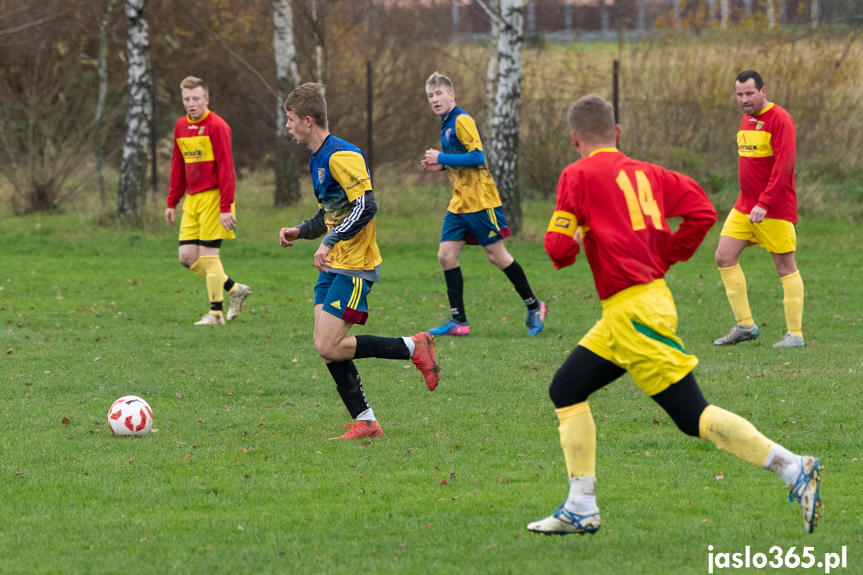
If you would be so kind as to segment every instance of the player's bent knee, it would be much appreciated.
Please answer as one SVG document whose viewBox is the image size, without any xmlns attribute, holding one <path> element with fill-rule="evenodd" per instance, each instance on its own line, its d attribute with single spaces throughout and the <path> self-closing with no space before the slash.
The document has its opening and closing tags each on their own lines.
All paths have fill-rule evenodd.
<svg viewBox="0 0 863 575">
<path fill-rule="evenodd" d="M 709 404 L 702 394 L 692 373 L 689 373 L 680 381 L 670 386 L 665 390 L 651 397 L 672 419 L 678 428 L 684 433 L 690 436 L 699 437 L 699 423 L 701 415 Z"/>
</svg>

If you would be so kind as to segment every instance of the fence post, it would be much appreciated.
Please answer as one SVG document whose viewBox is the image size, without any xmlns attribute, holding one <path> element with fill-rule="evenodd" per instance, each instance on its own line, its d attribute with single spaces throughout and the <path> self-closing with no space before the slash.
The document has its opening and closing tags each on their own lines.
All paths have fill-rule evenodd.
<svg viewBox="0 0 863 575">
<path fill-rule="evenodd" d="M 158 196 L 157 150 L 157 86 L 155 76 L 151 67 L 151 86 L 152 90 L 151 99 L 151 107 L 152 109 L 150 142 L 151 148 L 151 194 L 154 201 Z"/>
<path fill-rule="evenodd" d="M 373 169 L 373 75 L 372 60 L 367 60 L 366 66 L 367 78 L 367 130 L 366 161 L 370 175 L 372 175 Z"/>
<path fill-rule="evenodd" d="M 619 67 L 620 61 L 616 59 L 613 62 L 613 84 L 612 88 L 613 92 L 612 97 L 612 105 L 613 105 L 615 124 L 619 123 L 620 119 L 619 102 Z M 618 146 L 619 148 L 619 141 Z"/>
</svg>

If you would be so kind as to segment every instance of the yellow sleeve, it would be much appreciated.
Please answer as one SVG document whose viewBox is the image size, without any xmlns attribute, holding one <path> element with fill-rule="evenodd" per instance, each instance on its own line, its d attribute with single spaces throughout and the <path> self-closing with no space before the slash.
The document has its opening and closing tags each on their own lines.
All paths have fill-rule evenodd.
<svg viewBox="0 0 863 575">
<path fill-rule="evenodd" d="M 458 139 L 466 149 L 468 153 L 475 150 L 483 151 L 482 142 L 475 121 L 472 117 L 466 114 L 462 114 L 456 118 L 455 126 L 456 130 L 456 135 Z"/>
<path fill-rule="evenodd" d="M 349 151 L 340 151 L 331 155 L 329 162 L 329 168 L 332 175 L 345 191 L 349 201 L 352 202 L 367 192 L 372 190 L 371 180 L 363 156 L 357 152 Z"/>
</svg>

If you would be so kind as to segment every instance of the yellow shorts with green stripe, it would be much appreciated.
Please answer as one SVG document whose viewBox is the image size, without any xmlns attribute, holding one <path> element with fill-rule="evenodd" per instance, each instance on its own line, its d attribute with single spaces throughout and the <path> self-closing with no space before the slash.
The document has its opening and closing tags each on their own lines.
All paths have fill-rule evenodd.
<svg viewBox="0 0 863 575">
<path fill-rule="evenodd" d="M 733 208 L 724 222 L 720 235 L 750 242 L 764 247 L 768 252 L 782 254 L 796 251 L 797 239 L 797 230 L 796 225 L 788 221 L 774 218 L 766 218 L 760 223 L 750 223 L 749 216 Z"/>
<path fill-rule="evenodd" d="M 602 301 L 603 309 L 602 317 L 580 341 L 580 345 L 603 358 L 628 371 L 637 385 L 648 395 L 656 395 L 682 379 L 697 366 L 698 360 L 694 355 L 687 354 L 680 339 L 676 335 L 678 317 L 673 297 L 664 280 L 660 279 L 653 282 L 630 287 Z"/>
<path fill-rule="evenodd" d="M 233 230 L 226 230 L 222 227 L 220 219 L 220 193 L 218 189 L 214 189 L 194 194 L 186 194 L 182 209 L 182 216 L 180 226 L 179 241 L 202 240 L 207 241 L 236 238 Z M 232 203 L 230 211 L 234 212 L 234 207 Z"/>
</svg>

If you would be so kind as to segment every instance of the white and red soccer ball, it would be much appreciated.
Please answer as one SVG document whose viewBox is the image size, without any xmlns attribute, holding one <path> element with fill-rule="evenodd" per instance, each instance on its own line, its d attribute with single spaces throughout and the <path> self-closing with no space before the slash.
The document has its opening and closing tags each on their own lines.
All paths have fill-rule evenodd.
<svg viewBox="0 0 863 575">
<path fill-rule="evenodd" d="M 108 413 L 108 423 L 112 434 L 120 436 L 144 436 L 151 430 L 153 419 L 153 411 L 147 402 L 138 396 L 129 395 L 118 398 L 111 406 Z"/>
</svg>

